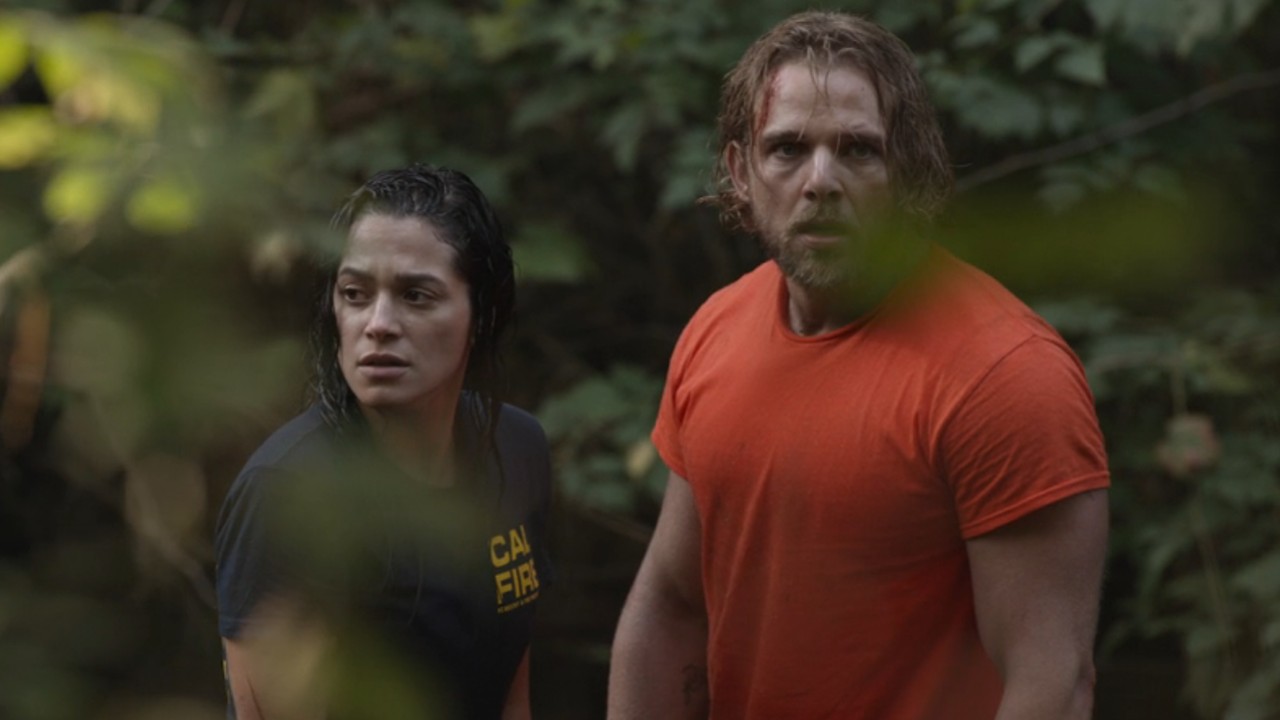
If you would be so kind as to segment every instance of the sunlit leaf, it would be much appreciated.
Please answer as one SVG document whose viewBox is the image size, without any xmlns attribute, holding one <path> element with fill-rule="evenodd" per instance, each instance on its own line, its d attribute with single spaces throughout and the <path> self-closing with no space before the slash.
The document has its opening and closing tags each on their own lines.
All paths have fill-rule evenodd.
<svg viewBox="0 0 1280 720">
<path fill-rule="evenodd" d="M 489 62 L 496 62 L 502 60 L 520 48 L 522 39 L 522 20 L 516 13 L 508 11 L 494 14 L 478 14 L 470 19 L 470 28 L 480 57 Z"/>
<path fill-rule="evenodd" d="M 126 216 L 131 224 L 141 230 L 159 234 L 175 234 L 191 229 L 198 218 L 199 202 L 195 189 L 173 180 L 156 180 L 139 187 L 131 196 L 126 206 Z"/>
<path fill-rule="evenodd" d="M 77 224 L 87 224 L 96 220 L 104 210 L 110 197 L 111 178 L 105 171 L 95 168 L 73 166 L 60 171 L 46 186 L 44 194 L 44 208 L 47 215 L 55 221 Z"/>
<path fill-rule="evenodd" d="M 49 108 L 41 106 L 0 109 L 0 168 L 12 169 L 25 166 L 40 159 L 53 147 L 58 135 L 57 125 Z"/>
<path fill-rule="evenodd" d="M 23 27 L 12 19 L 0 16 L 0 90 L 4 89 L 17 78 L 26 67 L 28 55 L 27 43 Z"/>
<path fill-rule="evenodd" d="M 126 128 L 149 134 L 157 125 L 161 108 L 159 89 L 143 83 L 109 62 L 109 56 L 95 57 L 74 43 L 74 38 L 48 44 L 37 56 L 37 71 L 59 110 L 73 122 L 116 121 Z"/>
</svg>

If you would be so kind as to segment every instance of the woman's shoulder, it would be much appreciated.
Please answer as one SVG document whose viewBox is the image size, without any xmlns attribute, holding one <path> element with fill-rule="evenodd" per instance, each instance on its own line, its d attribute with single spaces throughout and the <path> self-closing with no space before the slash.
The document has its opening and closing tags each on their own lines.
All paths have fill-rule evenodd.
<svg viewBox="0 0 1280 720">
<path fill-rule="evenodd" d="M 536 417 L 526 410 L 504 402 L 500 410 L 496 441 L 504 451 L 520 449 L 545 451 L 547 440 L 545 432 Z"/>
<path fill-rule="evenodd" d="M 287 422 L 270 435 L 249 458 L 244 467 L 242 474 L 268 469 L 291 470 L 300 470 L 313 465 L 330 463 L 336 450 L 336 439 L 332 430 L 325 422 L 318 406 L 313 406 Z"/>
</svg>

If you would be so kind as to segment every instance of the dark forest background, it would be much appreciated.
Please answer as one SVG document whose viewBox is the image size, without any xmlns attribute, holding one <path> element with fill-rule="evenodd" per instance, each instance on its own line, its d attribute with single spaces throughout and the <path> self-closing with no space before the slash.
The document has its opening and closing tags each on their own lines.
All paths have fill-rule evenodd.
<svg viewBox="0 0 1280 720">
<path fill-rule="evenodd" d="M 786 15 L 818 3 L 783 0 L 537 0 L 402 2 L 391 0 L 43 0 L 0 8 L 0 718 L 220 718 L 223 693 L 212 590 L 212 520 L 230 481 L 256 443 L 306 402 L 304 343 L 314 292 L 309 260 L 335 243 L 325 224 L 339 201 L 373 171 L 422 159 L 464 169 L 493 199 L 510 231 L 519 266 L 519 322 L 507 352 L 510 399 L 540 416 L 554 444 L 557 486 L 553 551 L 559 578 L 542 611 L 534 653 L 534 713 L 545 718 L 601 718 L 611 630 L 653 524 L 665 473 L 647 440 L 669 352 L 682 325 L 703 298 L 761 260 L 753 240 L 726 233 L 698 198 L 708 191 L 719 80 L 753 38 Z M 937 105 L 959 179 L 958 197 L 938 228 L 940 241 L 1026 298 L 1069 339 L 1088 368 L 1113 467 L 1113 539 L 1099 644 L 1098 718 L 1280 718 L 1280 135 L 1280 4 L 1269 0 L 853 0 L 826 6 L 872 15 L 911 44 Z M 395 690 L 373 665 L 355 681 L 377 707 L 395 708 Z"/>
</svg>

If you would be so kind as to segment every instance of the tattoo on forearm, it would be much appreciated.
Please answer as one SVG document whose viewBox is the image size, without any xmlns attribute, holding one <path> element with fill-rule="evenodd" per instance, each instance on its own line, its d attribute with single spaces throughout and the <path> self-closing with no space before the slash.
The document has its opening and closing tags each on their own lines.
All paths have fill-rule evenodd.
<svg viewBox="0 0 1280 720">
<path fill-rule="evenodd" d="M 695 664 L 689 664 L 682 669 L 684 702 L 686 707 L 698 706 L 707 704 L 709 700 L 706 668 Z"/>
</svg>

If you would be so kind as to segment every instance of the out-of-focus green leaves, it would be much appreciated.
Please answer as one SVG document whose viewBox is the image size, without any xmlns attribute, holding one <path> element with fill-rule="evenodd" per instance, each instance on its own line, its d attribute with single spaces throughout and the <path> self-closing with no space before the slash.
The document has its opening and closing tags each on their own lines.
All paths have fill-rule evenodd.
<svg viewBox="0 0 1280 720">
<path fill-rule="evenodd" d="M 20 107 L 0 108 L 0 169 L 15 169 L 24 167 L 45 156 L 54 146 L 58 131 L 52 112 L 48 107 Z"/>
<path fill-rule="evenodd" d="M 245 105 L 244 112 L 250 118 L 273 117 L 277 125 L 276 130 L 285 138 L 291 134 L 304 134 L 314 129 L 317 115 L 315 92 L 311 82 L 304 73 L 293 69 L 277 69 L 267 73 Z"/>
<path fill-rule="evenodd" d="M 1103 47 L 1098 43 L 1090 43 L 1076 46 L 1065 51 L 1055 62 L 1055 69 L 1060 76 L 1083 84 L 1098 86 L 1105 84 L 1106 79 L 1105 64 L 1103 56 Z"/>
<path fill-rule="evenodd" d="M 91 224 L 103 213 L 111 199 L 112 184 L 110 174 L 104 169 L 92 167 L 72 166 L 62 170 L 47 185 L 44 195 L 44 208 L 47 215 L 55 221 L 81 225 Z"/>
<path fill-rule="evenodd" d="M 26 36 L 16 19 L 0 16 L 0 89 L 7 87 L 23 71 L 27 62 L 28 52 Z"/>
<path fill-rule="evenodd" d="M 174 234 L 189 230 L 196 225 L 199 211 L 199 196 L 196 188 L 175 178 L 161 178 L 148 181 L 133 192 L 126 206 L 126 215 L 130 223 L 141 230 L 159 234 Z"/>
</svg>

